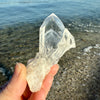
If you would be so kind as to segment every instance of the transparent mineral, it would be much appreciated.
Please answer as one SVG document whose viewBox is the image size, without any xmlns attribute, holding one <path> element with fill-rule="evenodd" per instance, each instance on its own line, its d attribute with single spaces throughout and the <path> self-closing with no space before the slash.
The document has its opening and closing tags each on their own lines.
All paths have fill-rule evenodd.
<svg viewBox="0 0 100 100">
<path fill-rule="evenodd" d="M 37 53 L 35 58 L 28 61 L 27 68 L 27 80 L 29 87 L 32 92 L 36 92 L 40 90 L 42 83 L 45 77 L 49 72 L 51 67 L 55 64 L 57 64 L 59 60 L 63 55 L 66 51 L 72 48 L 75 48 L 76 47 L 74 38 L 68 30 L 69 29 L 66 29 L 62 22 L 55 14 L 52 14 L 46 18 L 40 28 L 39 45 L 39 53 Z"/>
</svg>

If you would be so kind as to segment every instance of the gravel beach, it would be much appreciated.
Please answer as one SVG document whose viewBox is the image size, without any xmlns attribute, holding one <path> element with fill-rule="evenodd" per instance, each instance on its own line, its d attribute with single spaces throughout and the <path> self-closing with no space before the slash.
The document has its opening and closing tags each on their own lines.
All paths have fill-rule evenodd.
<svg viewBox="0 0 100 100">
<path fill-rule="evenodd" d="M 83 33 L 79 33 L 81 34 L 74 35 L 76 39 L 76 41 L 77 47 L 74 49 L 69 50 L 71 51 L 66 52 L 66 53 L 59 62 L 60 68 L 58 73 L 56 76 L 52 87 L 47 100 L 100 100 L 100 43 L 99 34 Z"/>
<path fill-rule="evenodd" d="M 59 71 L 55 77 L 52 87 L 48 95 L 47 100 L 100 100 L 100 38 L 100 33 L 83 32 L 73 31 L 75 30 L 70 30 L 70 32 L 74 35 L 76 42 L 76 48 L 70 50 L 66 52 L 59 62 L 60 67 Z M 33 25 L 35 26 L 29 25 L 27 24 L 22 27 L 20 24 L 20 26 L 5 28 L 7 29 L 1 29 L 0 32 L 0 58 L 0 86 L 4 85 L 7 81 L 11 79 L 14 69 L 16 62 L 20 62 L 26 65 L 28 59 L 36 57 L 35 56 L 36 52 L 38 52 L 39 38 L 38 34 L 39 32 L 39 27 L 41 23 L 37 26 Z"/>
</svg>

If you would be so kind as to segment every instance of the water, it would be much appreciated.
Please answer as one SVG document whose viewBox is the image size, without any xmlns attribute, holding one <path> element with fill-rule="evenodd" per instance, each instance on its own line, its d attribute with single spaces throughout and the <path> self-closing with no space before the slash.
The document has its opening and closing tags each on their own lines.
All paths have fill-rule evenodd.
<svg viewBox="0 0 100 100">
<path fill-rule="evenodd" d="M 33 23 L 42 19 L 42 20 L 49 15 L 49 14 L 54 13 L 59 16 L 59 17 L 63 19 L 64 23 L 66 20 L 67 24 L 67 25 L 76 27 L 76 29 L 80 28 L 82 30 L 81 28 L 84 28 L 85 31 L 93 31 L 98 32 L 98 26 L 100 29 L 100 10 L 99 12 L 100 6 L 100 1 L 98 0 L 79 0 L 56 0 L 58 1 L 50 0 L 13 0 L 0 0 L 0 27 L 7 26 L 18 23 L 24 22 Z M 94 28 L 97 28 L 97 30 L 94 30 Z"/>
<path fill-rule="evenodd" d="M 39 29 L 39 28 L 42 22 L 45 18 L 46 17 L 52 13 L 54 13 L 62 20 L 64 24 L 73 34 L 74 35 L 77 42 L 77 47 L 78 49 L 81 45 L 83 50 L 83 46 L 91 45 L 100 44 L 98 39 L 100 32 L 100 0 L 0 0 L 0 85 L 4 84 L 11 77 L 14 70 L 14 65 L 15 67 L 16 62 L 21 62 L 25 64 L 26 64 L 27 60 L 35 56 L 36 52 L 38 52 L 39 36 L 38 37 Z M 69 57 L 72 59 L 74 58 Z M 80 33 L 79 34 L 75 34 L 78 33 Z M 81 35 L 79 35 L 82 34 L 82 38 Z M 72 66 L 75 64 L 71 65 Z"/>
</svg>

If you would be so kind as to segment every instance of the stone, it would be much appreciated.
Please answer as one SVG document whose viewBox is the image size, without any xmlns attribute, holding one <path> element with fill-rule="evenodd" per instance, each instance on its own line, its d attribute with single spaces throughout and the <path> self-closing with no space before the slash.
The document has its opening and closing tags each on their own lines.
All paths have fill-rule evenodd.
<svg viewBox="0 0 100 100">
<path fill-rule="evenodd" d="M 27 77 L 26 77 L 29 87 L 31 91 L 32 92 L 36 92 L 40 90 L 42 85 L 42 83 L 45 77 L 49 72 L 51 67 L 55 64 L 57 64 L 59 60 L 63 55 L 65 52 L 72 48 L 75 48 L 76 47 L 75 43 L 75 39 L 74 38 L 68 30 L 63 24 L 61 20 L 53 13 L 47 17 L 44 21 L 40 28 L 39 39 L 39 52 L 37 53 L 35 58 L 28 61 L 27 68 Z"/>
</svg>

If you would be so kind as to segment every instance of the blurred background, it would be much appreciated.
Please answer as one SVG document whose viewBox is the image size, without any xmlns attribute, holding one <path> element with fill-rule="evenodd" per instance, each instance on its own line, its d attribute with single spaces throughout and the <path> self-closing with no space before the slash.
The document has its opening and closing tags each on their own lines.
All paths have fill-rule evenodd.
<svg viewBox="0 0 100 100">
<path fill-rule="evenodd" d="M 11 79 L 14 69 L 16 62 L 20 62 L 26 64 L 27 66 L 27 62 L 30 58 L 34 58 L 36 54 L 37 51 L 38 53 L 39 41 L 39 28 L 41 25 L 44 19 L 52 13 L 54 13 L 61 19 L 65 26 L 72 33 L 75 38 L 77 47 L 66 52 L 59 62 L 60 66 L 61 66 L 52 86 L 51 90 L 47 98 L 47 100 L 100 100 L 100 46 L 100 0 L 0 0 L 0 84 L 1 88 L 0 89 L 2 89 L 3 85 Z"/>
</svg>

